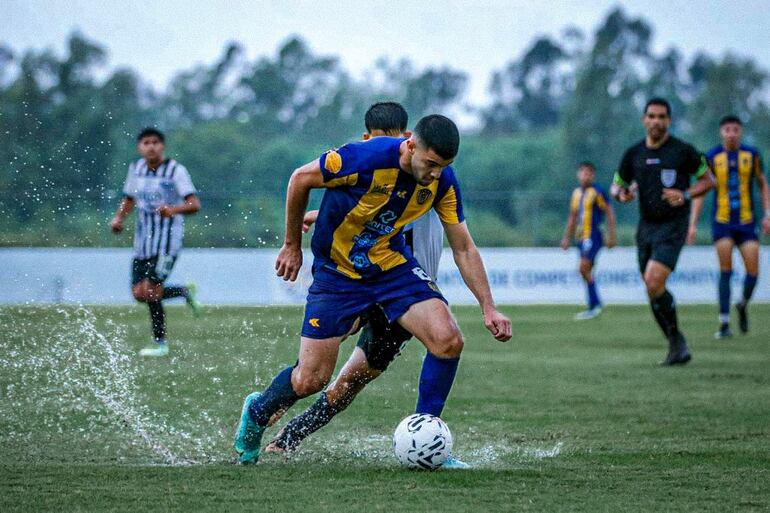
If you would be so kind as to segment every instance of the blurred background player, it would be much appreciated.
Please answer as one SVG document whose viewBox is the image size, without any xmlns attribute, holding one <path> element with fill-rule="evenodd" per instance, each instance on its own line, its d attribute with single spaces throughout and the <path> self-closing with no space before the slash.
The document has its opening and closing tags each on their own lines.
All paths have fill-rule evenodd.
<svg viewBox="0 0 770 513">
<path fill-rule="evenodd" d="M 687 236 L 690 198 L 701 196 L 713 187 L 713 178 L 705 158 L 693 146 L 670 135 L 671 109 L 667 100 L 654 97 L 645 106 L 642 120 L 646 133 L 645 139 L 630 147 L 623 156 L 611 189 L 612 196 L 622 203 L 634 200 L 638 188 L 640 216 L 637 232 L 638 263 L 647 291 L 653 315 L 669 343 L 669 351 L 661 365 L 686 364 L 691 358 L 685 339 L 679 328 L 674 298 L 666 287 L 668 277 L 674 270 Z M 696 177 L 697 182 L 691 186 L 691 177 Z"/>
<path fill-rule="evenodd" d="M 616 221 L 614 212 L 606 192 L 599 186 L 594 184 L 595 169 L 592 163 L 586 161 L 579 164 L 577 175 L 579 186 L 573 191 L 570 204 L 570 210 L 564 236 L 560 245 L 563 250 L 567 251 L 574 236 L 580 254 L 579 271 L 587 287 L 588 309 L 575 315 L 575 320 L 585 320 L 594 318 L 602 312 L 602 304 L 598 294 L 593 274 L 593 269 L 598 253 L 603 246 L 603 237 L 600 226 L 606 213 L 608 229 L 607 248 L 613 248 L 616 243 Z"/>
<path fill-rule="evenodd" d="M 331 421 L 333 417 L 349 406 L 357 395 L 367 384 L 381 375 L 398 355 L 404 345 L 412 336 L 397 323 L 389 323 L 381 307 L 377 304 L 362 317 L 363 327 L 354 351 L 334 381 L 320 395 L 319 399 L 305 411 L 290 421 L 266 448 L 266 452 L 280 452 L 296 449 L 305 438 Z M 443 245 L 443 227 L 434 209 L 404 228 L 406 243 L 418 261 L 435 283 Z M 403 106 L 395 102 L 377 102 L 366 111 L 364 140 L 379 136 L 408 137 L 412 134 L 407 131 L 408 115 Z M 415 413 L 427 413 L 440 416 L 443 410 L 444 403 L 428 404 L 419 396 Z M 466 464 L 451 456 L 441 468 L 468 468 Z M 317 217 L 318 211 L 307 212 L 302 230 L 307 232 Z M 422 388 L 430 381 L 429 366 L 424 365 L 423 374 L 420 383 Z"/>
<path fill-rule="evenodd" d="M 511 337 L 511 322 L 496 309 L 481 258 L 464 221 L 460 191 L 451 164 L 459 147 L 459 133 L 455 124 L 443 115 L 429 115 L 418 121 L 411 139 L 384 137 L 348 144 L 337 150 L 332 150 L 293 172 L 287 193 L 286 240 L 276 262 L 277 274 L 287 280 L 295 280 L 302 264 L 301 241 L 302 225 L 310 189 L 326 187 L 313 238 L 313 283 L 308 294 L 298 362 L 279 373 L 265 391 L 252 393 L 245 398 L 234 445 L 242 464 L 258 461 L 262 435 L 273 415 L 325 387 L 334 371 L 340 343 L 354 331 L 361 315 L 377 304 L 382 308 L 389 322 L 397 322 L 425 345 L 429 353 L 422 369 L 430 378 L 421 394 L 427 404 L 444 403 L 453 382 L 463 345 L 463 336 L 440 291 L 408 250 L 401 229 L 435 207 L 441 219 L 461 275 L 481 306 L 485 326 L 497 340 L 504 341 Z"/>
<path fill-rule="evenodd" d="M 712 235 L 719 262 L 720 276 L 718 292 L 719 302 L 719 328 L 715 335 L 717 339 L 731 337 L 730 320 L 730 307 L 733 247 L 737 247 L 743 260 L 746 273 L 744 282 L 742 299 L 734 305 L 738 314 L 740 331 L 747 334 L 748 328 L 747 306 L 757 283 L 759 267 L 759 247 L 753 190 L 754 181 L 759 185 L 764 213 L 761 224 L 764 234 L 770 234 L 770 192 L 766 178 L 763 173 L 762 160 L 757 148 L 742 144 L 742 122 L 737 116 L 729 115 L 720 120 L 720 136 L 723 143 L 711 149 L 706 155 L 716 179 L 716 185 L 713 214 Z M 698 221 L 703 204 L 703 198 L 697 198 L 693 203 L 687 242 L 692 244 L 696 236 Z"/>
<path fill-rule="evenodd" d="M 134 256 L 132 264 L 132 292 L 135 299 L 148 305 L 150 313 L 154 344 L 141 350 L 140 354 L 144 356 L 164 356 L 168 354 L 165 317 L 162 300 L 183 297 L 197 317 L 198 309 L 194 286 L 163 285 L 174 265 L 182 246 L 184 230 L 184 215 L 193 214 L 201 208 L 193 183 L 186 168 L 174 160 L 164 158 L 165 136 L 156 128 L 144 128 L 137 137 L 137 149 L 142 158 L 130 164 L 123 190 L 123 199 L 111 223 L 112 232 L 118 233 L 123 230 L 125 217 L 137 206 L 137 217 L 134 238 Z"/>
</svg>

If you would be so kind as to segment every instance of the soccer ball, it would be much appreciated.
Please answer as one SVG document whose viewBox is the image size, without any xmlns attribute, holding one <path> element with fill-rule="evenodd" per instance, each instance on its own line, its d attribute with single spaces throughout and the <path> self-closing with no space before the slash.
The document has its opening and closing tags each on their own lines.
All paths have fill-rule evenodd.
<svg viewBox="0 0 770 513">
<path fill-rule="evenodd" d="M 447 459 L 451 453 L 453 441 L 452 436 L 445 422 L 438 417 L 428 414 L 413 414 L 402 420 L 396 428 L 393 439 L 393 450 L 398 461 L 403 465 L 410 468 L 435 469 L 441 466 Z"/>
</svg>

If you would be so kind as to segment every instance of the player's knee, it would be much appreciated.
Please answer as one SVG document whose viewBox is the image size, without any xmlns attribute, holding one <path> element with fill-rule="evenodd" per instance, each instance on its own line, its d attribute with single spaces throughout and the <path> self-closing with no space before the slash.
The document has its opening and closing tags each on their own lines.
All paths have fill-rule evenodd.
<svg viewBox="0 0 770 513">
<path fill-rule="evenodd" d="M 464 346 L 463 334 L 456 328 L 443 333 L 438 339 L 436 345 L 437 351 L 432 351 L 435 356 L 446 358 L 455 358 L 460 356 Z"/>
<path fill-rule="evenodd" d="M 147 302 L 147 296 L 145 290 L 145 288 L 141 285 L 139 285 L 132 288 L 132 292 L 133 296 L 137 301 L 142 302 Z"/>
<path fill-rule="evenodd" d="M 146 291 L 146 301 L 150 302 L 159 301 L 162 299 L 162 287 L 159 285 L 148 285 Z"/>
<path fill-rule="evenodd" d="M 665 290 L 665 279 L 661 276 L 654 273 L 645 273 L 644 280 L 647 291 L 650 296 L 657 296 Z"/>
<path fill-rule="evenodd" d="M 306 397 L 321 391 L 328 382 L 330 377 L 329 375 L 303 375 L 301 374 L 291 381 L 295 393 L 301 397 Z"/>
</svg>

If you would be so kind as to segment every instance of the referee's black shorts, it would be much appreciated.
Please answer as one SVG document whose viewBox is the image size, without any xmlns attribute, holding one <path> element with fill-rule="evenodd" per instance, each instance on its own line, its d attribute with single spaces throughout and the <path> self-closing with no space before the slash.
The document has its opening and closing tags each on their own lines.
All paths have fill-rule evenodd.
<svg viewBox="0 0 770 513">
<path fill-rule="evenodd" d="M 650 260 L 658 261 L 674 271 L 680 254 L 685 243 L 688 229 L 688 221 L 687 216 L 670 221 L 657 223 L 640 220 L 637 231 L 636 237 L 638 253 L 638 261 L 640 272 L 644 273 Z"/>
</svg>

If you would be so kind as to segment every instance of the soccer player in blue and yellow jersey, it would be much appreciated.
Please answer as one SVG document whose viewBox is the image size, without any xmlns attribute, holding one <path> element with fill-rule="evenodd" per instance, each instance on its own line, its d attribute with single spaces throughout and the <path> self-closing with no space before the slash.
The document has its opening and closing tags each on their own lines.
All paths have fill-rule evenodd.
<svg viewBox="0 0 770 513">
<path fill-rule="evenodd" d="M 585 320 L 594 318 L 600 314 L 602 309 L 602 304 L 599 297 L 593 275 L 593 269 L 598 253 L 603 246 L 603 238 L 600 226 L 606 213 L 608 228 L 607 248 L 615 247 L 616 239 L 616 224 L 615 215 L 607 194 L 600 186 L 594 184 L 595 168 L 592 163 L 587 161 L 579 164 L 577 174 L 579 186 L 573 191 L 570 204 L 570 210 L 565 233 L 560 245 L 562 249 L 567 251 L 574 236 L 580 254 L 579 271 L 587 287 L 588 306 L 586 310 L 575 315 L 575 320 Z"/>
<path fill-rule="evenodd" d="M 271 417 L 278 411 L 287 409 L 299 399 L 320 391 L 329 380 L 335 367 L 341 341 L 355 329 L 360 315 L 376 304 L 382 307 L 389 321 L 396 321 L 421 341 L 427 349 L 424 396 L 425 402 L 445 402 L 454 379 L 463 345 L 463 337 L 443 297 L 435 284 L 406 248 L 402 229 L 432 208 L 438 213 L 462 276 L 482 307 L 485 326 L 500 342 L 511 338 L 511 322 L 496 309 L 481 258 L 464 221 L 460 190 L 451 165 L 459 147 L 459 133 L 454 123 L 444 116 L 431 115 L 419 120 L 410 139 L 383 137 L 348 144 L 337 150 L 332 150 L 293 172 L 287 192 L 286 237 L 276 263 L 277 274 L 286 280 L 295 281 L 302 264 L 301 239 L 303 219 L 311 188 L 326 188 L 311 244 L 314 255 L 313 272 L 314 280 L 308 295 L 297 363 L 279 373 L 265 391 L 252 393 L 245 399 L 234 446 L 242 463 L 256 462 L 259 456 L 262 435 Z"/>
<path fill-rule="evenodd" d="M 731 115 L 720 120 L 720 136 L 723 143 L 711 149 L 706 155 L 716 177 L 712 232 L 714 245 L 718 255 L 720 271 L 719 290 L 719 328 L 714 337 L 720 339 L 732 336 L 729 324 L 729 313 L 731 290 L 733 248 L 737 246 L 743 260 L 746 272 L 742 298 L 735 306 L 739 319 L 739 326 L 742 333 L 748 332 L 747 306 L 757 282 L 759 261 L 759 246 L 753 196 L 753 182 L 757 183 L 760 189 L 764 213 L 762 229 L 765 234 L 770 233 L 770 192 L 767 181 L 763 173 L 761 156 L 757 149 L 742 143 L 742 122 L 737 116 Z M 702 209 L 703 199 L 694 200 L 687 242 L 694 242 L 699 215 Z"/>
</svg>

